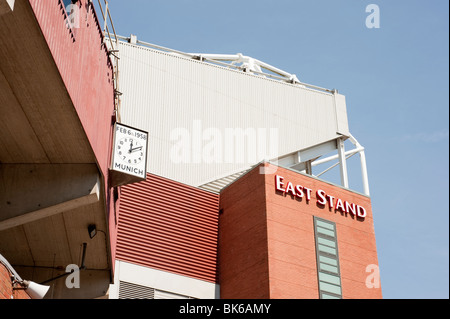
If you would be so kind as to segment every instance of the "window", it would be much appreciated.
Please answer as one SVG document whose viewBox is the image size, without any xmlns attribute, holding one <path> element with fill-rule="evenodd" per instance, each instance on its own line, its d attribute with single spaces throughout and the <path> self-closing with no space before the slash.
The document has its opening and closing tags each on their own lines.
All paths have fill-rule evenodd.
<svg viewBox="0 0 450 319">
<path fill-rule="evenodd" d="M 342 297 L 340 273 L 336 229 L 336 223 L 322 219 L 314 216 L 314 228 L 316 252 L 318 274 L 319 292 L 319 299 L 341 299 Z"/>
</svg>

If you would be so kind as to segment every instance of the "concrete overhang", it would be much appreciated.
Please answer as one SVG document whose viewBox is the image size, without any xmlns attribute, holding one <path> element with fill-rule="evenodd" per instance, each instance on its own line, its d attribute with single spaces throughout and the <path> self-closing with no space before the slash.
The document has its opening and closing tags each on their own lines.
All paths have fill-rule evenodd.
<svg viewBox="0 0 450 319">
<path fill-rule="evenodd" d="M 111 271 L 111 261 L 106 211 L 105 179 L 99 170 L 96 158 L 51 52 L 34 13 L 28 1 L 0 0 L 0 112 L 1 116 L 0 143 L 0 252 L 15 266 L 52 268 L 65 267 L 69 264 L 80 264 L 80 248 L 83 242 L 87 242 L 86 268 Z M 88 224 L 96 224 L 98 230 L 104 230 L 104 237 L 89 238 L 87 228 Z"/>
</svg>

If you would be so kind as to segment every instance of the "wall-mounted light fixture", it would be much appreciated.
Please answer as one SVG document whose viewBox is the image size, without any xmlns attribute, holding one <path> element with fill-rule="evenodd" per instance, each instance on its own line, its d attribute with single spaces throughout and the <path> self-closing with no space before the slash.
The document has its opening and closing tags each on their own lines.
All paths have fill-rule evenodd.
<svg viewBox="0 0 450 319">
<path fill-rule="evenodd" d="M 97 233 L 96 225 L 94 224 L 90 224 L 88 227 L 89 238 L 90 236 L 91 240 Z"/>
</svg>

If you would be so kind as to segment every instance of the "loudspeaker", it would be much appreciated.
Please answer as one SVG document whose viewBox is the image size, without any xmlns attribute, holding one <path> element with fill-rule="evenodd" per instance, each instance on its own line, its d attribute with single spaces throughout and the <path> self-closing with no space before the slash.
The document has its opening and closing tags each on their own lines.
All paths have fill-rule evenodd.
<svg viewBox="0 0 450 319">
<path fill-rule="evenodd" d="M 28 287 L 24 290 L 28 293 L 32 299 L 42 299 L 48 291 L 50 287 L 50 286 L 41 285 L 31 281 L 26 281 L 26 280 L 22 282 Z"/>
</svg>

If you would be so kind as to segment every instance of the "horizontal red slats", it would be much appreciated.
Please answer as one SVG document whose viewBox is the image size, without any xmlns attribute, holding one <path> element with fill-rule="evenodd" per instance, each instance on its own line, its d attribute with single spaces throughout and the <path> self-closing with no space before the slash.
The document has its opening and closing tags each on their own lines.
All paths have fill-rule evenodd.
<svg viewBox="0 0 450 319">
<path fill-rule="evenodd" d="M 196 247 L 195 246 L 207 247 L 209 249 L 214 248 L 216 244 L 216 238 L 212 236 L 204 236 L 203 234 L 195 232 L 196 233 L 179 232 L 175 229 L 165 229 L 162 227 L 155 228 L 149 227 L 143 228 L 137 227 L 130 222 L 126 223 L 122 221 L 121 226 L 123 225 L 120 230 L 120 234 L 124 236 L 129 236 L 130 232 L 137 240 L 148 241 L 151 239 L 157 240 L 158 238 L 163 239 L 167 241 L 173 241 L 189 239 L 188 246 Z M 126 227 L 126 232 L 121 230 Z M 160 231 L 155 231 L 155 229 L 160 229 Z M 197 249 L 202 249 L 199 247 L 197 247 Z"/>
<path fill-rule="evenodd" d="M 194 265 L 198 268 L 202 268 L 211 271 L 211 267 L 208 266 L 215 260 L 215 256 L 212 258 L 206 258 L 204 255 L 200 256 L 193 254 L 180 253 L 182 249 L 178 250 L 172 250 L 169 252 L 162 248 L 162 245 L 151 244 L 146 247 L 137 244 L 133 241 L 126 241 L 128 246 L 127 255 L 130 251 L 134 251 L 135 256 L 145 256 L 149 253 L 156 253 L 154 260 L 164 260 L 168 263 L 175 261 L 178 266 L 185 268 L 186 265 Z"/>
<path fill-rule="evenodd" d="M 216 234 L 218 226 L 216 225 L 214 220 L 210 222 L 211 226 L 207 224 L 207 221 L 194 219 L 190 219 L 190 217 L 185 215 L 175 214 L 175 216 L 169 213 L 165 214 L 165 211 L 172 208 L 160 209 L 153 209 L 149 211 L 141 211 L 135 207 L 131 207 L 125 203 L 121 203 L 123 210 L 127 210 L 132 216 L 128 216 L 126 217 L 122 216 L 119 220 L 125 222 L 130 219 L 133 223 L 140 224 L 144 227 L 149 226 L 152 220 L 151 216 L 159 215 L 160 217 L 157 221 L 156 225 L 173 228 L 178 227 L 186 228 L 188 231 L 192 231 L 196 229 L 200 229 L 205 234 L 209 233 Z"/>
<path fill-rule="evenodd" d="M 216 283 L 218 219 L 219 196 L 215 194 L 154 175 L 148 174 L 146 181 L 121 187 L 117 247 L 116 255 L 118 259 L 178 274 Z"/>
<path fill-rule="evenodd" d="M 209 220 L 214 220 L 217 218 L 211 214 L 212 208 L 207 211 L 198 209 L 196 210 L 192 208 L 194 205 L 197 206 L 202 204 L 192 202 L 189 208 L 180 207 L 180 204 L 176 202 L 169 203 L 162 198 L 158 198 L 159 195 L 155 194 L 152 198 L 137 198 L 133 200 L 124 200 L 123 203 L 124 205 L 128 205 L 132 208 L 140 209 L 144 212 L 154 210 L 168 208 L 172 208 L 166 210 L 167 214 L 178 215 L 188 215 L 194 219 L 199 219 L 200 221 Z M 124 198 L 125 197 L 130 197 L 130 195 L 125 194 Z"/>
<path fill-rule="evenodd" d="M 211 221 L 217 219 L 211 215 L 211 210 L 206 213 L 203 211 L 188 209 L 180 208 L 178 203 L 173 203 L 169 204 L 162 199 L 157 198 L 158 195 L 156 195 L 152 198 L 143 198 L 137 199 L 133 201 L 123 201 L 123 204 L 129 206 L 130 209 L 139 209 L 144 213 L 149 211 L 158 210 L 165 210 L 167 214 L 175 217 L 177 216 L 188 215 L 190 218 L 199 220 L 201 222 Z M 190 205 L 200 205 L 194 202 Z"/>
<path fill-rule="evenodd" d="M 150 235 L 146 234 L 131 232 L 123 233 L 125 232 L 120 232 L 121 238 L 131 240 L 132 242 L 139 243 L 143 247 L 151 243 L 152 246 L 159 243 L 162 245 L 173 245 L 173 251 L 183 247 L 183 251 L 193 251 L 196 253 L 201 253 L 206 256 L 209 255 L 215 255 L 215 242 L 211 240 L 207 241 L 201 240 L 194 240 L 190 239 L 187 241 L 181 236 L 177 235 L 172 237 L 168 236 L 159 236 L 155 234 Z"/>
<path fill-rule="evenodd" d="M 191 207 L 187 204 L 195 199 L 200 205 L 205 209 L 210 209 L 215 207 L 218 200 L 214 197 L 207 196 L 203 197 L 201 193 L 180 192 L 179 189 L 173 189 L 167 188 L 162 185 L 154 184 L 150 182 L 148 185 L 144 185 L 142 181 L 141 183 L 131 186 L 127 189 L 123 189 L 122 192 L 126 193 L 131 196 L 139 197 L 148 198 L 154 197 L 154 195 L 159 195 L 161 191 L 165 192 L 168 196 L 165 198 L 169 204 L 177 199 L 184 198 L 185 202 L 179 203 L 181 208 L 182 206 L 189 208 Z M 169 196 L 171 195 L 174 197 Z"/>
</svg>

